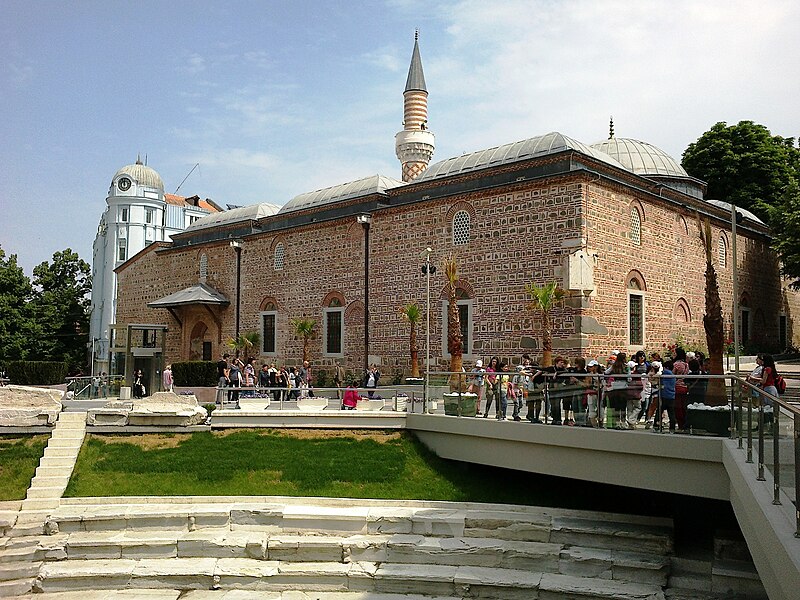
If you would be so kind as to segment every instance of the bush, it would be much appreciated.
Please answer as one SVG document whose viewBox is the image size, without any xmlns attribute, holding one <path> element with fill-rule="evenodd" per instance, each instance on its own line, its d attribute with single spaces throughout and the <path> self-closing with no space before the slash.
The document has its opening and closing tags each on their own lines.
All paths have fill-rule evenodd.
<svg viewBox="0 0 800 600">
<path fill-rule="evenodd" d="M 172 369 L 175 385 L 183 387 L 189 386 L 206 387 L 215 387 L 219 380 L 216 363 L 211 361 L 190 361 L 186 362 L 176 362 L 172 363 Z"/>
<path fill-rule="evenodd" d="M 314 383 L 315 387 L 324 388 L 329 386 L 333 384 L 332 377 L 329 381 L 328 372 L 324 369 L 318 369 L 313 373 Z"/>
<path fill-rule="evenodd" d="M 65 362 L 47 361 L 9 361 L 7 365 L 7 375 L 12 384 L 21 385 L 51 385 L 64 383 L 66 377 L 68 372 L 68 366 Z"/>
</svg>

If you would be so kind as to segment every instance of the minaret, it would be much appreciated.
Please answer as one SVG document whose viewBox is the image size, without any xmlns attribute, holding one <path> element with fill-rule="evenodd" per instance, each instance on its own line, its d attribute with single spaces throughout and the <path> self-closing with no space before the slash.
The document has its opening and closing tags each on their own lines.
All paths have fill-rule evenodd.
<svg viewBox="0 0 800 600">
<path fill-rule="evenodd" d="M 415 41 L 411 61 L 404 93 L 404 129 L 396 134 L 396 154 L 402 165 L 402 180 L 406 182 L 414 180 L 426 170 L 434 151 L 434 135 L 428 130 L 427 115 L 427 92 L 418 44 L 418 29 L 415 33 Z"/>
</svg>

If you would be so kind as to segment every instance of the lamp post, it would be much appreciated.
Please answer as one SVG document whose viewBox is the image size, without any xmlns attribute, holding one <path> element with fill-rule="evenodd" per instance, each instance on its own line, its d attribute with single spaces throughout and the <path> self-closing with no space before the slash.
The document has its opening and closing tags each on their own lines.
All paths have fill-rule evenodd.
<svg viewBox="0 0 800 600">
<path fill-rule="evenodd" d="M 230 241 L 230 245 L 236 253 L 236 296 L 235 319 L 235 334 L 234 339 L 237 345 L 236 350 L 236 357 L 239 358 L 239 351 L 238 344 L 240 333 L 240 304 L 241 282 L 241 255 L 243 244 L 242 240 L 237 240 Z"/>
<path fill-rule="evenodd" d="M 425 411 L 427 404 L 429 389 L 430 355 L 430 275 L 436 272 L 436 267 L 430 264 L 430 256 L 432 251 L 432 247 L 426 247 L 423 251 L 425 259 L 425 263 L 422 268 L 422 272 L 426 275 L 426 353 L 425 380 L 423 394 L 423 413 Z"/>
<path fill-rule="evenodd" d="M 363 368 L 365 377 L 369 370 L 369 235 L 371 222 L 372 218 L 370 214 L 361 214 L 356 217 L 357 222 L 364 228 L 364 347 Z"/>
<path fill-rule="evenodd" d="M 739 338 L 740 334 L 739 315 L 738 280 L 737 240 L 737 225 L 743 216 L 737 212 L 735 204 L 731 203 L 732 246 L 732 255 L 733 261 L 732 265 L 733 287 L 733 314 L 735 358 L 735 371 L 737 376 L 739 375 L 740 363 L 740 353 Z"/>
</svg>

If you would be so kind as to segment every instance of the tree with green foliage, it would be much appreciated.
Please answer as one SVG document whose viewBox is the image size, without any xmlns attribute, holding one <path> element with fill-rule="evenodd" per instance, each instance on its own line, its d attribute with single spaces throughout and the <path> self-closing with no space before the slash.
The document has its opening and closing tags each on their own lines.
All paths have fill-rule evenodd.
<svg viewBox="0 0 800 600">
<path fill-rule="evenodd" d="M 773 235 L 773 247 L 778 254 L 782 265 L 783 274 L 792 279 L 791 286 L 796 289 L 800 289 L 800 183 L 794 181 L 788 187 L 777 204 L 767 208 L 768 219 Z"/>
<path fill-rule="evenodd" d="M 770 217 L 768 207 L 779 205 L 790 185 L 798 180 L 800 173 L 800 150 L 796 147 L 794 138 L 774 137 L 765 126 L 749 121 L 742 121 L 737 124 L 728 126 L 725 122 L 719 122 L 686 149 L 682 158 L 682 165 L 690 175 L 707 182 L 708 186 L 706 197 L 732 203 L 737 206 L 751 211 L 764 221 L 768 221 Z"/>
<path fill-rule="evenodd" d="M 303 339 L 303 360 L 304 362 L 309 360 L 308 348 L 309 342 L 315 335 L 316 320 L 304 317 L 303 318 L 291 319 L 290 324 L 295 334 L 295 336 Z"/>
<path fill-rule="evenodd" d="M 542 361 L 542 365 L 547 367 L 552 365 L 552 332 L 551 311 L 561 304 L 567 293 L 554 281 L 539 287 L 534 281 L 525 285 L 525 290 L 531 300 L 530 309 L 538 315 L 541 320 L 542 334 L 542 348 L 543 354 Z"/>
<path fill-rule="evenodd" d="M 69 248 L 53 254 L 52 262 L 43 262 L 33 269 L 33 284 L 35 291 L 32 306 L 34 319 L 42 329 L 42 338 L 37 342 L 38 359 L 60 360 L 68 363 L 71 369 L 85 366 L 87 357 L 87 345 L 89 338 L 89 316 L 91 284 L 90 266 Z"/>
<path fill-rule="evenodd" d="M 416 302 L 411 302 L 398 310 L 404 320 L 409 324 L 410 334 L 409 347 L 411 362 L 411 377 L 416 378 L 420 377 L 418 358 L 418 350 L 416 330 L 417 325 L 421 320 L 423 312 Z"/>
<path fill-rule="evenodd" d="M 8 361 L 15 360 L 24 360 L 32 357 L 37 346 L 39 337 L 33 316 L 31 301 L 34 293 L 31 283 L 21 267 L 17 263 L 17 255 L 7 255 L 0 246 L 0 365 L 7 365 Z"/>
<path fill-rule="evenodd" d="M 256 331 L 240 333 L 239 338 L 237 339 L 232 338 L 228 340 L 227 345 L 235 351 L 237 357 L 242 356 L 249 359 L 255 356 L 259 348 L 260 340 L 260 334 Z"/>
</svg>

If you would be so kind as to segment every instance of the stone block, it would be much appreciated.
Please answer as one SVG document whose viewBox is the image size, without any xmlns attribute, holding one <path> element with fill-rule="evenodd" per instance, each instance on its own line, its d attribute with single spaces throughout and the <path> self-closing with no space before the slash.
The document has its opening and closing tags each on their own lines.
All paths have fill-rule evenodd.
<svg viewBox="0 0 800 600">
<path fill-rule="evenodd" d="M 56 592 L 83 589 L 122 589 L 128 587 L 136 561 L 121 560 L 97 560 L 65 561 L 54 563 L 43 563 L 40 569 L 38 578 L 35 585 L 36 592 Z"/>
<path fill-rule="evenodd" d="M 186 534 L 177 542 L 178 556 L 183 557 L 245 558 L 262 560 L 266 558 L 266 538 L 260 533 L 221 531 L 204 529 Z"/>
<path fill-rule="evenodd" d="M 468 566 L 459 567 L 454 578 L 454 585 L 457 593 L 467 595 L 472 598 L 507 600 L 522 600 L 538 598 L 538 589 L 541 580 L 542 574 L 538 572 Z"/>
<path fill-rule="evenodd" d="M 556 543 L 607 549 L 660 554 L 664 555 L 672 551 L 672 540 L 669 532 L 663 532 L 651 526 L 632 523 L 565 517 L 553 517 L 550 541 Z"/>
<path fill-rule="evenodd" d="M 386 508 L 374 507 L 369 510 L 367 517 L 367 529 L 368 533 L 411 534 L 413 527 L 413 522 L 412 520 L 415 510 L 410 508 Z"/>
<path fill-rule="evenodd" d="M 416 511 L 412 517 L 412 533 L 424 535 L 453 536 L 463 536 L 464 532 L 465 513 L 463 511 L 444 509 L 421 509 Z"/>
<path fill-rule="evenodd" d="M 298 398 L 296 402 L 297 409 L 301 411 L 313 412 L 317 412 L 325 410 L 329 403 L 329 399 L 324 397 L 314 396 L 315 397 Z M 338 406 L 339 401 L 335 399 L 334 403 Z"/>
<path fill-rule="evenodd" d="M 373 575 L 375 591 L 387 593 L 438 595 L 450 596 L 457 595 L 454 581 L 458 567 L 452 566 L 416 564 L 400 564 L 386 563 L 379 566 Z"/>
<path fill-rule="evenodd" d="M 61 391 L 52 389 L 13 385 L 0 387 L 0 426 L 21 427 L 48 425 L 54 425 L 62 408 L 61 400 L 63 395 Z"/>
<path fill-rule="evenodd" d="M 275 589 L 272 584 L 272 579 L 278 575 L 278 563 L 274 561 L 247 559 L 218 559 L 215 569 L 215 577 L 216 585 L 223 588 L 233 588 L 239 590 L 260 590 Z"/>
<path fill-rule="evenodd" d="M 366 533 L 366 526 L 369 509 L 365 507 L 306 506 L 302 505 L 286 505 L 283 510 L 282 528 L 288 532 L 295 531 L 342 532 L 355 533 Z"/>
<path fill-rule="evenodd" d="M 367 563 L 386 562 L 388 558 L 387 543 L 390 536 L 373 534 L 371 535 L 358 535 L 345 538 L 342 543 L 343 550 L 342 555 L 343 562 L 348 563 Z"/>
<path fill-rule="evenodd" d="M 566 598 L 583 598 L 597 600 L 665 600 L 664 594 L 660 587 L 651 585 L 600 579 L 586 578 L 548 573 L 543 573 L 539 586 L 539 600 L 562 600 Z"/>
<path fill-rule="evenodd" d="M 171 559 L 145 559 L 136 561 L 131 576 L 131 587 L 191 589 L 209 589 L 213 583 L 217 559 L 211 558 L 173 558 Z"/>
<path fill-rule="evenodd" d="M 326 536 L 301 536 L 280 535 L 269 537 L 267 544 L 267 560 L 302 562 L 343 562 L 343 543 L 341 538 Z"/>
<path fill-rule="evenodd" d="M 274 586 L 286 590 L 333 591 L 337 590 L 344 591 L 348 590 L 348 576 L 351 568 L 349 564 L 326 562 L 282 563 L 278 564 L 278 574 L 272 578 L 270 583 Z"/>
</svg>

